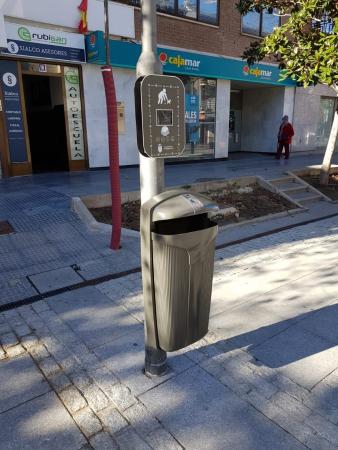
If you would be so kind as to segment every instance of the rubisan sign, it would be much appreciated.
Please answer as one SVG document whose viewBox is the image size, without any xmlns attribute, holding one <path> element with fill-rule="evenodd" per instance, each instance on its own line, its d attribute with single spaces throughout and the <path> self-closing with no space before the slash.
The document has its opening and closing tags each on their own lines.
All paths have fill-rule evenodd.
<svg viewBox="0 0 338 450">
<path fill-rule="evenodd" d="M 27 26 L 22 24 L 6 23 L 5 26 L 7 38 L 7 49 L 3 50 L 5 54 L 43 59 L 84 62 L 86 61 L 84 36 L 80 34 L 63 32 L 56 30 Z"/>
<path fill-rule="evenodd" d="M 176 157 L 183 153 L 185 146 L 185 89 L 182 81 L 178 78 L 173 76 L 159 75 L 150 75 L 137 80 L 135 87 L 136 110 L 139 151 L 145 156 L 157 158 Z"/>
</svg>

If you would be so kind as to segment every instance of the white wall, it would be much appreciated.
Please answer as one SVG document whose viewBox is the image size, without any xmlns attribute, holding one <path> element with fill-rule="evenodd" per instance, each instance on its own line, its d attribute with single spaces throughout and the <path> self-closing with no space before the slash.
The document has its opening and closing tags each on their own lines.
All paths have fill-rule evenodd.
<svg viewBox="0 0 338 450">
<path fill-rule="evenodd" d="M 85 102 L 87 131 L 88 141 L 89 165 L 91 168 L 98 167 L 107 167 L 109 163 L 106 107 L 104 89 L 100 67 L 88 64 L 83 67 L 84 96 Z M 114 77 L 116 86 L 117 100 L 123 102 L 125 107 L 125 134 L 119 134 L 119 143 L 120 165 L 139 164 L 139 156 L 137 147 L 136 134 L 134 96 L 135 72 L 131 70 L 118 69 L 114 69 Z"/>
<path fill-rule="evenodd" d="M 284 96 L 284 101 L 283 116 L 286 115 L 289 117 L 289 121 L 292 123 L 293 122 L 294 106 L 295 97 L 296 89 L 295 87 L 285 87 Z"/>
<path fill-rule="evenodd" d="M 297 88 L 295 96 L 294 120 L 295 136 L 293 142 L 293 151 L 303 151 L 324 150 L 325 146 L 318 143 L 317 135 L 320 118 L 320 97 L 336 97 L 335 92 L 329 87 L 322 85 L 306 88 Z"/>
<path fill-rule="evenodd" d="M 78 8 L 81 0 L 0 0 L 0 15 L 28 20 L 45 24 L 50 24 L 55 26 L 66 27 L 77 29 L 80 19 L 80 14 Z M 135 37 L 134 17 L 134 11 L 133 7 L 112 2 L 109 2 L 109 10 L 110 32 L 114 35 L 133 38 Z M 89 29 L 93 31 L 98 30 L 104 30 L 104 13 L 102 0 L 89 0 L 88 9 L 88 21 Z"/>
<path fill-rule="evenodd" d="M 245 151 L 262 152 L 268 152 L 272 153 L 276 151 L 277 136 L 279 127 L 284 110 L 284 88 L 265 86 L 267 87 L 244 90 L 243 93 L 242 130 L 241 150 Z"/>
<path fill-rule="evenodd" d="M 230 103 L 230 98 L 231 82 L 228 80 L 224 80 L 218 79 L 217 82 L 216 109 L 216 129 L 215 152 L 215 158 L 221 158 L 228 157 L 229 135 L 229 125 Z"/>
<path fill-rule="evenodd" d="M 1 12 L 1 5 L 0 7 L 0 49 L 2 48 L 6 48 L 7 46 L 7 42 L 5 30 L 5 26 L 4 17 L 2 13 Z"/>
</svg>

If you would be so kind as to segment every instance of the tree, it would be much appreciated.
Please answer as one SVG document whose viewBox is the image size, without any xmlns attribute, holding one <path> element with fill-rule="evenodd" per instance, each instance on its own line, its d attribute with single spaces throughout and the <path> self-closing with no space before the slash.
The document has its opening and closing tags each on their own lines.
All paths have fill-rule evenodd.
<svg viewBox="0 0 338 450">
<path fill-rule="evenodd" d="M 338 0 L 239 0 L 237 7 L 241 14 L 246 14 L 251 11 L 259 12 L 265 9 L 272 14 L 276 11 L 287 19 L 269 35 L 260 41 L 252 42 L 243 54 L 243 58 L 247 60 L 249 65 L 261 60 L 266 57 L 271 57 L 279 63 L 283 79 L 290 77 L 305 87 L 320 83 L 330 86 L 335 92 L 338 98 Z M 321 168 L 320 181 L 322 185 L 328 185 L 330 167 L 338 135 L 338 106 L 337 106 L 328 143 Z"/>
</svg>

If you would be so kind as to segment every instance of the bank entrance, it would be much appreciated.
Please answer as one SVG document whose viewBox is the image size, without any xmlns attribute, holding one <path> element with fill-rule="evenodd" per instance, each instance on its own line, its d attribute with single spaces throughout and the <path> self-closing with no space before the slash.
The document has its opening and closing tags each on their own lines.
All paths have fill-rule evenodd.
<svg viewBox="0 0 338 450">
<path fill-rule="evenodd" d="M 274 153 L 276 150 L 278 131 L 282 117 L 285 112 L 285 88 L 267 84 L 255 83 L 249 83 L 237 81 L 231 81 L 230 105 L 229 126 L 229 152 L 247 152 Z"/>
</svg>

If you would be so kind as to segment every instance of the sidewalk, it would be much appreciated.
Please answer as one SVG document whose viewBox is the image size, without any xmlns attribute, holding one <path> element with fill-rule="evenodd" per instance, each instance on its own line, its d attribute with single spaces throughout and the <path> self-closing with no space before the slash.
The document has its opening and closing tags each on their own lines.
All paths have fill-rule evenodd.
<svg viewBox="0 0 338 450">
<path fill-rule="evenodd" d="M 338 449 L 338 331 L 337 288 L 338 226 L 336 217 L 216 251 L 210 331 L 206 338 L 194 345 L 169 356 L 169 371 L 165 377 L 149 379 L 142 372 L 144 354 L 143 311 L 140 274 L 134 274 L 94 286 L 88 286 L 0 314 L 0 338 L 6 357 L 0 364 L 0 422 L 3 449 L 124 449 L 230 449 L 251 450 Z"/>
<path fill-rule="evenodd" d="M 12 235 L 0 236 L 0 308 L 27 299 L 38 299 L 72 286 L 88 284 L 94 280 L 98 282 L 106 277 L 117 277 L 140 269 L 140 246 L 138 238 L 122 237 L 122 249 L 115 253 L 108 248 L 110 237 L 107 233 L 90 232 L 70 209 L 70 200 L 72 196 L 77 196 L 108 192 L 108 171 L 90 171 L 79 173 L 47 174 L 0 180 L 0 220 L 8 220 L 17 232 Z M 321 155 L 294 155 L 286 166 L 284 161 L 275 161 L 271 156 L 261 155 L 251 155 L 246 159 L 179 165 L 170 165 L 166 167 L 166 186 L 190 183 L 207 179 L 224 179 L 255 174 L 269 178 L 281 176 L 286 170 L 320 162 Z M 260 223 L 233 228 L 220 233 L 216 244 L 222 245 L 299 223 L 338 213 L 338 206 L 322 202 L 319 206 L 308 212 Z M 139 182 L 138 168 L 130 168 L 121 170 L 121 182 L 123 190 L 138 190 Z"/>
</svg>

